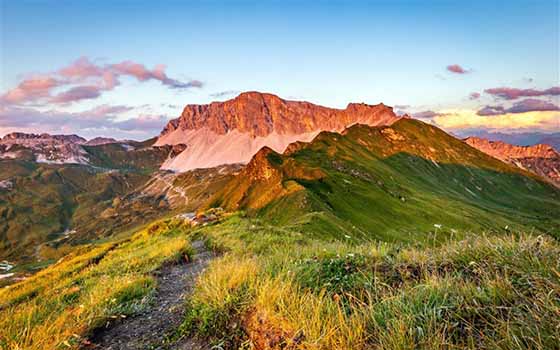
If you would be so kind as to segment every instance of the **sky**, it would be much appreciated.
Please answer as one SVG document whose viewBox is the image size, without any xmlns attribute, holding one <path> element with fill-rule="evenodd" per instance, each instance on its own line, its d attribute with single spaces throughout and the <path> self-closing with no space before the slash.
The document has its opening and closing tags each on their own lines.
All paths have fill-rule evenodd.
<svg viewBox="0 0 560 350">
<path fill-rule="evenodd" d="M 186 104 L 226 100 L 243 91 L 254 90 L 273 93 L 285 99 L 304 100 L 331 107 L 344 108 L 349 102 L 382 103 L 393 106 L 398 113 L 411 115 L 455 133 L 466 133 L 479 130 L 510 132 L 560 132 L 560 111 L 559 0 L 485 1 L 307 1 L 301 0 L 219 1 L 215 0 L 181 1 L 0 0 L 0 135 L 14 131 L 64 133 L 76 133 L 86 137 L 103 136 L 131 139 L 144 139 L 157 135 L 167 120 L 178 117 Z"/>
</svg>

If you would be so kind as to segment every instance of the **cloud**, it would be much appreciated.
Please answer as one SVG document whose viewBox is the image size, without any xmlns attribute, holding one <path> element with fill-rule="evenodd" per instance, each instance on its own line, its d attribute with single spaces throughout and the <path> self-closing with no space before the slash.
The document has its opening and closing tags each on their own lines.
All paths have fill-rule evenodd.
<svg viewBox="0 0 560 350">
<path fill-rule="evenodd" d="M 23 103 L 35 100 L 49 96 L 51 90 L 56 87 L 62 85 L 62 82 L 54 78 L 44 76 L 46 77 L 35 77 L 24 80 L 14 89 L 10 90 L 0 97 L 0 101 L 12 104 Z"/>
<path fill-rule="evenodd" d="M 75 133 L 85 137 L 106 136 L 125 138 L 146 139 L 158 134 L 164 126 L 168 119 L 162 115 L 154 115 L 142 114 L 135 118 L 123 119 L 123 114 L 136 109 L 134 107 L 119 105 L 101 105 L 94 108 L 75 113 L 71 113 L 57 110 L 40 111 L 34 108 L 22 107 L 0 107 L 0 133 L 7 133 L 12 131 L 62 133 Z"/>
<path fill-rule="evenodd" d="M 403 110 L 407 109 L 411 107 L 410 105 L 394 105 L 395 110 L 396 109 L 400 109 Z"/>
<path fill-rule="evenodd" d="M 81 100 L 88 99 L 95 99 L 101 95 L 101 88 L 94 86 L 78 86 L 72 88 L 57 95 L 51 98 L 51 102 L 56 103 L 68 103 Z"/>
<path fill-rule="evenodd" d="M 162 84 L 175 89 L 184 89 L 194 87 L 202 87 L 203 83 L 197 80 L 192 80 L 188 82 L 182 82 L 178 80 L 169 78 L 165 72 L 166 66 L 161 64 L 157 65 L 151 70 L 147 69 L 144 65 L 128 60 L 117 64 L 110 65 L 109 69 L 120 75 L 127 75 L 135 78 L 140 81 L 146 81 L 151 79 L 160 81 Z"/>
<path fill-rule="evenodd" d="M 79 58 L 71 64 L 69 66 L 61 68 L 58 72 L 61 76 L 68 78 L 74 79 L 76 78 L 81 79 L 85 79 L 91 77 L 102 76 L 104 72 L 103 68 L 92 63 L 88 58 L 83 56 Z"/>
<path fill-rule="evenodd" d="M 537 99 L 525 99 L 515 103 L 507 111 L 510 113 L 521 113 L 533 111 L 556 111 L 560 110 L 558 106 L 550 102 L 545 101 Z"/>
<path fill-rule="evenodd" d="M 168 120 L 165 116 L 161 115 L 141 115 L 137 117 L 123 121 L 113 123 L 113 127 L 115 127 L 121 130 L 129 131 L 153 131 L 152 136 L 153 135 L 157 135 L 162 129 Z M 155 129 L 157 132 L 153 132 Z"/>
<path fill-rule="evenodd" d="M 166 66 L 161 64 L 157 65 L 151 70 L 142 64 L 129 60 L 118 63 L 102 65 L 95 64 L 86 57 L 81 57 L 69 65 L 46 75 L 23 80 L 17 87 L 0 96 L 0 102 L 7 104 L 46 103 L 65 104 L 87 99 L 96 99 L 105 91 L 109 91 L 120 85 L 119 78 L 125 76 L 134 78 L 141 82 L 155 80 L 172 89 L 179 89 L 200 88 L 204 84 L 198 80 L 192 80 L 184 82 L 170 77 L 165 72 Z M 67 90 L 54 94 L 53 90 L 65 88 Z"/>
<path fill-rule="evenodd" d="M 502 106 L 486 106 L 478 111 L 477 112 L 478 115 L 483 116 L 500 115 L 510 113 L 514 114 L 518 113 L 522 113 L 534 111 L 556 111 L 560 110 L 558 106 L 552 103 L 545 101 L 537 99 L 524 99 L 513 104 L 510 108 L 506 108 Z"/>
<path fill-rule="evenodd" d="M 522 97 L 528 97 L 551 96 L 556 96 L 560 95 L 560 86 L 556 86 L 544 90 L 530 89 L 521 89 L 505 87 L 493 88 L 484 90 L 485 93 L 504 99 L 509 100 L 513 100 Z"/>
<path fill-rule="evenodd" d="M 560 111 L 535 111 L 520 113 L 508 113 L 496 115 L 479 115 L 477 111 L 465 109 L 451 109 L 439 111 L 440 115 L 433 118 L 433 123 L 439 127 L 453 132 L 458 130 L 473 129 L 485 129 L 489 131 L 502 131 L 504 132 L 513 130 L 520 131 L 535 131 L 546 132 L 557 131 L 560 127 Z"/>
<path fill-rule="evenodd" d="M 237 90 L 225 90 L 227 91 L 223 91 L 210 94 L 209 96 L 215 98 L 220 98 L 237 95 L 241 92 Z"/>
<path fill-rule="evenodd" d="M 451 64 L 453 65 L 448 65 L 446 68 L 449 72 L 457 74 L 464 74 L 469 73 L 469 70 L 464 69 L 464 68 L 457 64 Z"/>
<path fill-rule="evenodd" d="M 435 112 L 431 110 L 425 110 L 427 111 L 423 111 L 415 113 L 412 114 L 413 117 L 419 119 L 429 119 L 440 115 L 440 113 Z"/>
<path fill-rule="evenodd" d="M 480 98 L 481 94 L 477 92 L 471 92 L 473 93 L 469 94 L 469 99 L 472 100 L 476 100 Z"/>
<path fill-rule="evenodd" d="M 477 111 L 477 115 L 481 116 L 485 116 L 500 115 L 505 113 L 505 108 L 502 106 L 488 106 L 488 105 Z"/>
</svg>

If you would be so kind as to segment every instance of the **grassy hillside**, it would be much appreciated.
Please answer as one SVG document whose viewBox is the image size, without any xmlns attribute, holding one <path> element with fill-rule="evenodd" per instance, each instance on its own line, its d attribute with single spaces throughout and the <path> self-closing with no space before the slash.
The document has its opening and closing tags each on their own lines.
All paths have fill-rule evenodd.
<svg viewBox="0 0 560 350">
<path fill-rule="evenodd" d="M 17 284 L 0 289 L 0 349 L 48 350 L 53 349 L 78 349 L 85 338 L 93 329 L 104 325 L 110 320 L 139 312 L 149 304 L 151 296 L 156 286 L 156 280 L 151 273 L 165 263 L 174 262 L 189 256 L 190 248 L 188 229 L 180 223 L 168 220 L 155 223 L 127 238 L 119 241 L 115 240 L 84 246 L 61 259 L 56 264 Z"/>
<path fill-rule="evenodd" d="M 125 170 L 148 173 L 158 170 L 160 166 L 168 156 L 171 150 L 171 146 L 155 147 L 149 147 L 155 142 L 154 138 L 143 142 L 129 142 L 125 145 L 118 143 L 114 143 L 92 146 L 83 146 L 88 155 L 87 156 L 91 165 L 108 169 L 118 169 Z"/>
<path fill-rule="evenodd" d="M 327 235 L 337 238 L 348 235 L 354 238 L 415 241 L 431 234 L 439 237 L 452 235 L 457 232 L 489 230 L 507 231 L 518 230 L 546 232 L 557 236 L 560 225 L 560 191 L 534 175 L 505 164 L 480 152 L 437 128 L 412 119 L 404 119 L 389 127 L 372 127 L 356 125 L 346 130 L 343 135 L 325 132 L 308 144 L 301 143 L 291 145 L 283 156 L 265 148 L 259 152 L 245 170 L 211 200 L 208 206 L 221 206 L 231 210 L 245 210 L 276 224 L 289 226 L 322 236 Z"/>
<path fill-rule="evenodd" d="M 180 332 L 208 339 L 210 343 L 225 349 L 376 349 L 381 350 L 418 349 L 559 349 L 560 292 L 560 245 L 551 237 L 514 234 L 463 233 L 464 239 L 440 242 L 420 241 L 416 243 L 353 242 L 349 239 L 330 242 L 289 228 L 269 224 L 266 220 L 233 216 L 218 226 L 204 227 L 194 234 L 206 236 L 213 247 L 226 252 L 223 257 L 215 261 L 201 278 L 187 308 L 187 316 Z"/>
<path fill-rule="evenodd" d="M 214 248 L 226 252 L 202 277 L 189 304 L 182 332 L 201 336 L 226 349 L 248 348 L 269 349 L 559 349 L 560 281 L 559 266 L 560 191 L 540 178 L 491 158 L 432 126 L 413 120 L 402 120 L 389 127 L 374 128 L 356 124 L 341 134 L 321 133 L 312 143 L 293 143 L 283 155 L 268 149 L 261 150 L 244 170 L 208 202 L 207 207 L 221 206 L 231 211 L 244 210 L 244 214 L 230 218 L 220 225 L 200 230 Z"/>
<path fill-rule="evenodd" d="M 390 127 L 373 128 L 356 124 L 342 134 L 322 133 L 310 144 L 295 143 L 282 155 L 264 148 L 236 177 L 222 172 L 196 171 L 174 178 L 173 183 L 188 192 L 175 194 L 178 201 L 188 197 L 207 199 L 209 191 L 216 191 L 204 207 L 223 206 L 226 211 L 216 224 L 192 228 L 174 220 L 162 220 L 135 234 L 82 245 L 54 264 L 28 279 L 0 290 L 0 347 L 34 349 L 78 348 L 94 329 L 112 317 L 132 314 L 147 307 L 155 286 L 152 272 L 167 261 L 174 261 L 189 253 L 189 240 L 203 238 L 212 249 L 222 253 L 202 276 L 186 306 L 186 317 L 175 337 L 195 336 L 220 349 L 345 349 L 349 350 L 446 349 L 560 349 L 560 259 L 559 231 L 560 219 L 560 192 L 539 178 L 487 156 L 434 127 L 412 120 L 403 120 Z M 164 175 L 141 187 L 143 194 L 162 191 L 170 182 Z M 10 171 L 21 174 L 51 172 L 21 164 Z M 107 226 L 113 216 L 95 216 L 100 227 Z M 112 209 L 125 209 L 113 201 L 110 205 Z M 67 183 L 66 175 L 53 172 Z M 126 202 L 127 195 L 117 197 Z"/>
<path fill-rule="evenodd" d="M 71 164 L 56 165 L 14 160 L 2 160 L 0 164 L 0 181 L 7 180 L 11 183 L 8 188 L 0 188 L 0 261 L 6 259 L 17 265 L 11 272 L 21 273 L 32 271 L 56 260 L 79 245 L 88 243 L 99 238 L 126 234 L 140 225 L 181 212 L 194 211 L 214 193 L 230 180 L 239 167 L 234 165 L 208 169 L 200 169 L 181 174 L 175 174 L 144 169 L 127 168 L 112 170 L 100 167 Z"/>
<path fill-rule="evenodd" d="M 113 234 L 149 221 L 161 215 L 155 211 L 160 207 L 162 192 L 153 198 L 145 196 L 137 200 L 136 198 L 123 202 L 123 198 L 141 188 L 169 155 L 172 150 L 171 146 L 150 148 L 155 139 L 142 142 L 129 141 L 125 146 L 119 143 L 91 146 L 83 146 L 90 164 L 52 164 L 38 163 L 30 159 L 8 159 L 0 160 L 0 181 L 5 181 L 6 186 L 0 186 L 0 260 L 5 259 L 18 263 L 57 259 L 71 248 L 66 242 L 82 243 L 92 239 Z M 99 219 L 103 219 L 105 224 L 99 226 Z M 119 208 L 119 213 L 115 215 L 115 208 Z"/>
<path fill-rule="evenodd" d="M 194 293 L 186 306 L 186 317 L 175 337 L 194 336 L 222 349 L 385 349 L 558 349 L 558 316 L 560 312 L 560 245 L 551 237 L 522 234 L 465 234 L 462 240 L 403 242 L 375 242 L 319 239 L 303 232 L 270 224 L 265 220 L 230 214 L 217 224 L 192 229 L 175 220 L 159 221 L 125 239 L 100 242 L 75 250 L 58 262 L 26 280 L 0 290 L 0 349 L 76 349 L 86 343 L 94 330 L 110 320 L 136 314 L 148 307 L 156 285 L 153 272 L 166 262 L 179 260 L 190 254 L 189 241 L 204 238 L 210 247 L 223 253 L 198 280 Z"/>
<path fill-rule="evenodd" d="M 10 189 L 0 189 L 0 248 L 3 258 L 25 260 L 32 257 L 38 244 L 59 238 L 71 223 L 76 226 L 98 220 L 95 214 L 99 214 L 108 201 L 110 202 L 115 196 L 131 190 L 147 179 L 144 175 L 122 172 L 102 172 L 90 167 L 78 165 L 52 165 L 2 160 L 1 165 L 1 179 L 8 179 L 13 184 Z"/>
</svg>

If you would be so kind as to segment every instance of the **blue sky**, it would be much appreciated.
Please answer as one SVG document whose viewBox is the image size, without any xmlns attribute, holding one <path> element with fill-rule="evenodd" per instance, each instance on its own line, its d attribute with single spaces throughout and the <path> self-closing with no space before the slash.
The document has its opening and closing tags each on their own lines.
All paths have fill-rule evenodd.
<svg viewBox="0 0 560 350">
<path fill-rule="evenodd" d="M 163 63 L 166 76 L 180 82 L 200 81 L 201 86 L 174 88 L 155 78 L 141 80 L 123 73 L 116 87 L 103 89 L 99 95 L 61 104 L 45 99 L 18 101 L 4 99 L 0 119 L 0 134 L 19 128 L 27 130 L 57 128 L 63 124 L 56 115 L 57 122 L 49 126 L 49 118 L 61 112 L 67 122 L 75 114 L 76 120 L 99 107 L 123 106 L 103 128 L 73 127 L 86 136 L 105 134 L 141 138 L 157 131 L 159 122 L 179 115 L 184 104 L 231 98 L 237 91 L 254 90 L 271 92 L 288 99 L 302 99 L 333 107 L 344 107 L 348 102 L 385 103 L 391 105 L 407 105 L 403 113 L 435 112 L 430 121 L 448 129 L 485 127 L 497 129 L 554 131 L 560 128 L 557 107 L 559 94 L 533 93 L 511 100 L 483 91 L 491 88 L 531 89 L 542 92 L 559 85 L 559 0 L 543 1 L 267 1 L 1 1 L 1 93 L 5 95 L 31 77 L 50 75 L 84 57 L 97 66 L 107 66 L 125 61 L 142 64 L 149 70 Z M 540 100 L 529 104 L 537 107 L 522 113 L 502 113 L 519 125 L 499 126 L 499 114 L 481 117 L 475 113 L 487 105 L 503 107 L 505 112 L 524 99 Z M 110 123 L 140 116 L 153 119 L 140 130 L 121 130 Z M 74 81 L 49 91 L 54 94 L 83 82 Z M 465 69 L 464 75 L 450 72 L 446 67 L 456 64 Z M 472 115 L 473 125 L 458 125 L 456 121 Z M 32 124 L 24 117 L 34 113 L 38 122 Z M 72 131 L 72 125 L 63 125 L 63 131 Z M 474 92 L 481 94 L 479 98 L 468 98 Z M 20 123 L 7 113 L 22 117 Z"/>
</svg>

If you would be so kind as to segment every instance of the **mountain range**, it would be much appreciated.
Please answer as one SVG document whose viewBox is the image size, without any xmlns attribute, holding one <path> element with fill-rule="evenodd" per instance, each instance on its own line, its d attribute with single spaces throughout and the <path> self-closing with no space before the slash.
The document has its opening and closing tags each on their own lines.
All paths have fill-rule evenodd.
<svg viewBox="0 0 560 350">
<path fill-rule="evenodd" d="M 0 349 L 98 349 L 103 348 L 236 349 L 248 347 L 266 350 L 315 348 L 319 349 L 498 348 L 554 349 L 557 343 L 557 303 L 560 218 L 559 157 L 554 147 L 543 144 L 520 146 L 473 137 L 460 139 L 418 119 L 397 116 L 388 105 L 349 104 L 345 109 L 333 109 L 250 91 L 226 102 L 186 106 L 180 118 L 170 121 L 159 136 L 142 142 L 99 138 L 88 141 L 78 136 L 12 133 L 0 139 L 0 329 Z"/>
<path fill-rule="evenodd" d="M 455 229 L 502 229 L 507 226 L 550 232 L 558 228 L 558 189 L 550 184 L 559 185 L 559 154 L 553 147 L 542 145 L 523 147 L 476 138 L 458 139 L 435 127 L 405 116 L 397 116 L 389 106 L 351 103 L 344 109 L 327 108 L 307 102 L 290 101 L 271 94 L 246 92 L 230 100 L 203 105 L 187 105 L 179 118 L 170 121 L 158 137 L 143 142 L 102 138 L 87 140 L 76 135 L 60 135 L 12 133 L 0 138 L 0 259 L 29 263 L 57 258 L 76 245 L 119 234 L 158 217 L 216 207 L 265 217 L 274 222 L 294 225 L 308 232 L 325 231 L 334 224 L 352 236 L 413 238 L 413 229 L 427 229 L 444 224 Z"/>
<path fill-rule="evenodd" d="M 546 144 L 551 146 L 557 150 L 560 150 L 560 132 L 549 133 L 533 132 L 510 133 L 490 132 L 481 130 L 472 131 L 468 130 L 463 132 L 459 132 L 459 136 L 464 138 L 471 137 L 476 137 L 486 139 L 490 141 L 501 141 L 512 145 L 523 146 L 530 146 L 538 144 Z"/>
</svg>

